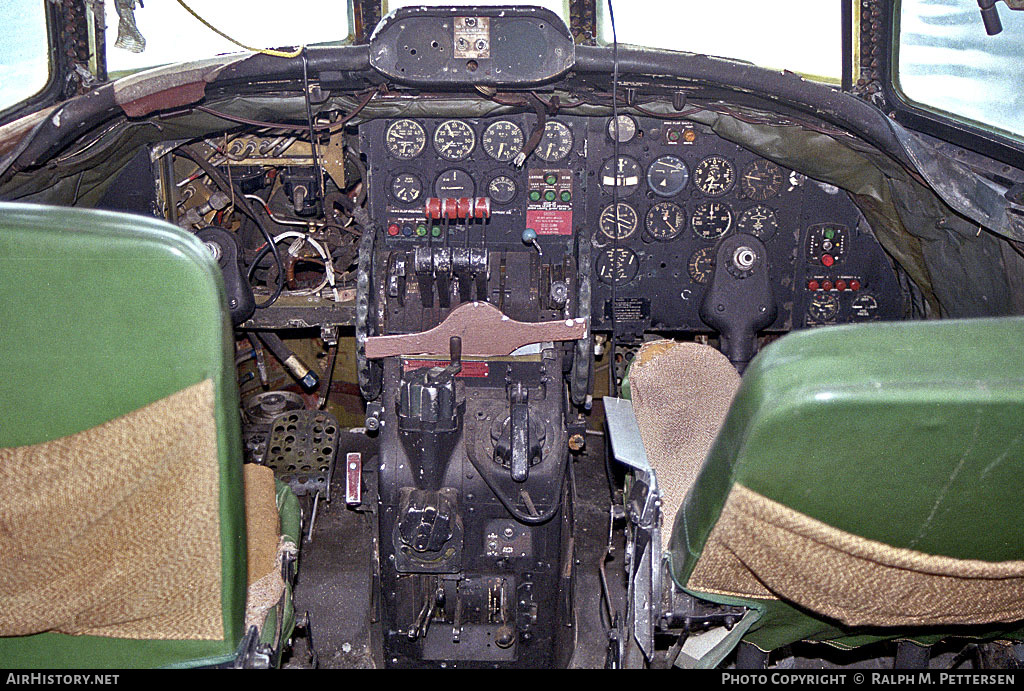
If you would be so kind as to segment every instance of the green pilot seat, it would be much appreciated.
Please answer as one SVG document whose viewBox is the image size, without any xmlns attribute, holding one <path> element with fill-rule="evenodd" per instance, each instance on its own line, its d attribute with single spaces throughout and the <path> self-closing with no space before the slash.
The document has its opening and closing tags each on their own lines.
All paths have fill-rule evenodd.
<svg viewBox="0 0 1024 691">
<path fill-rule="evenodd" d="M 674 582 L 692 595 L 713 602 L 750 607 L 758 617 L 743 639 L 766 651 L 802 640 L 826 641 L 844 648 L 887 638 L 906 638 L 928 646 L 951 634 L 1016 638 L 1024 617 L 1024 488 L 1024 318 L 856 324 L 795 332 L 768 346 L 752 363 L 740 382 L 723 356 L 703 345 L 656 342 L 642 349 L 629 375 L 633 404 L 647 454 L 665 492 L 677 496 L 674 507 L 666 496 L 666 559 Z M 703 440 L 705 455 L 691 453 Z"/>
<path fill-rule="evenodd" d="M 268 651 L 273 664 L 295 621 L 286 578 L 299 540 L 298 500 L 288 489 L 275 483 L 271 469 L 243 465 L 233 348 L 219 267 L 199 239 L 156 219 L 97 211 L 0 203 L 0 485 L 0 661 L 6 667 L 181 667 L 229 665 Z"/>
</svg>

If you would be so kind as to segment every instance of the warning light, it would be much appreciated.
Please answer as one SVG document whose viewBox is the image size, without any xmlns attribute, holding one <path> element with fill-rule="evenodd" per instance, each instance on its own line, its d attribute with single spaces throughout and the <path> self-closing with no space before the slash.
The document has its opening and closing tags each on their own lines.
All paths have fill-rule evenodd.
<svg viewBox="0 0 1024 691">
<path fill-rule="evenodd" d="M 686 129 L 683 133 L 683 137 L 684 141 L 688 143 L 692 143 L 696 140 L 697 136 L 695 129 Z"/>
</svg>

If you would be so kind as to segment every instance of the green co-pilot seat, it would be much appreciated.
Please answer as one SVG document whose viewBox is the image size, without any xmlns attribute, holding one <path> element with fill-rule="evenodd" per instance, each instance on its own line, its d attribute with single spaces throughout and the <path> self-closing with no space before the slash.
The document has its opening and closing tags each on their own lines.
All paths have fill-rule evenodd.
<svg viewBox="0 0 1024 691">
<path fill-rule="evenodd" d="M 1024 320 L 1017 318 L 889 323 L 822 328 L 789 334 L 764 350 L 747 370 L 741 382 L 718 351 L 690 343 L 656 342 L 643 347 L 630 373 L 633 405 L 649 461 L 665 494 L 677 493 L 674 506 L 666 498 L 666 557 L 673 581 L 692 595 L 712 602 L 750 607 L 757 618 L 743 639 L 766 651 L 801 640 L 827 641 L 846 648 L 885 638 L 905 638 L 929 645 L 948 635 L 1015 636 L 1024 618 L 1024 389 Z M 703 438 L 706 457 L 691 457 Z"/>
<path fill-rule="evenodd" d="M 96 211 L 0 204 L 0 511 L 0 665 L 7 667 L 112 667 L 221 665 L 261 656 L 275 658 L 294 623 L 286 575 L 299 538 L 297 499 L 265 467 L 243 466 L 233 348 L 219 268 L 200 240 L 155 219 Z"/>
</svg>

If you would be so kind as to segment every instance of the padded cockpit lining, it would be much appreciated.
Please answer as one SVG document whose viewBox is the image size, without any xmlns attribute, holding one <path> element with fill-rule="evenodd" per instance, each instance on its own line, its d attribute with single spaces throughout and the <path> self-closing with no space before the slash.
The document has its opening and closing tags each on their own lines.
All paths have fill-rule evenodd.
<svg viewBox="0 0 1024 691">
<path fill-rule="evenodd" d="M 134 639 L 214 640 L 223 638 L 218 454 L 212 380 L 205 380 L 135 411 L 85 431 L 40 444 L 0 449 L 0 610 L 0 636 L 19 636 L 47 632 Z"/>
</svg>

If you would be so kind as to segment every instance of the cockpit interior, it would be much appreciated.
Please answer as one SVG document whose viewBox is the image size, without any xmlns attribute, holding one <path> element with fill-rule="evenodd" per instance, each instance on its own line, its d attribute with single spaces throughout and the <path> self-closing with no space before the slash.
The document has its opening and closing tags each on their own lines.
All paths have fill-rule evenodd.
<svg viewBox="0 0 1024 691">
<path fill-rule="evenodd" d="M 336 43 L 261 47 L 114 75 L 102 54 L 145 46 L 143 19 L 156 2 L 63 0 L 44 4 L 51 79 L 38 95 L 0 111 L 0 561 L 0 667 L 911 669 L 973 671 L 1024 666 L 1024 489 L 1024 126 L 993 126 L 915 101 L 896 48 L 913 6 L 958 13 L 970 33 L 1024 47 L 1023 2 L 982 0 L 835 0 L 838 78 L 833 81 L 740 59 L 619 41 L 614 22 L 645 3 L 567 0 L 561 13 L 544 5 L 348 3 L 350 39 Z M 237 22 L 212 19 L 201 2 L 164 2 L 237 44 Z M 645 21 L 687 23 L 689 3 L 665 3 Z M 998 77 L 1024 88 L 1019 65 Z"/>
</svg>

